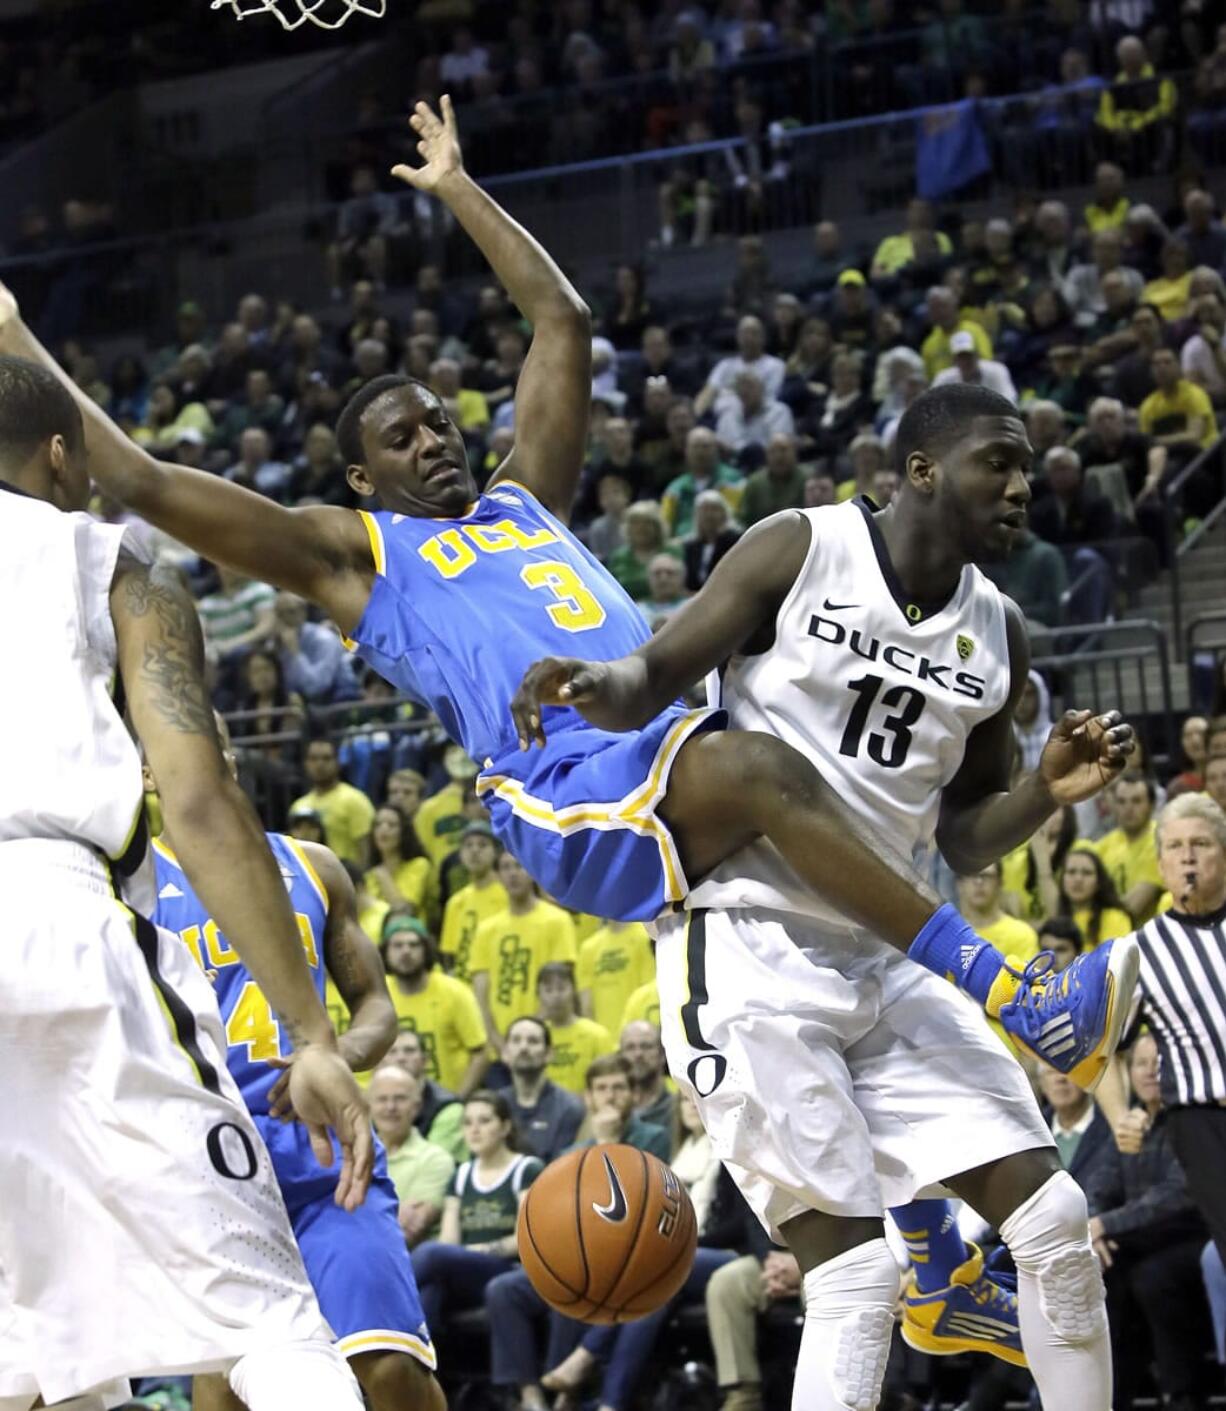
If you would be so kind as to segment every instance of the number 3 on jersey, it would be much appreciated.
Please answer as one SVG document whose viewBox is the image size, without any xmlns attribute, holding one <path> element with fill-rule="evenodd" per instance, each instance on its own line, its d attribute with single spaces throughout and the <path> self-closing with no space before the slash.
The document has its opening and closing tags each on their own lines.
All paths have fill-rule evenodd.
<svg viewBox="0 0 1226 1411">
<path fill-rule="evenodd" d="M 521 570 L 520 579 L 532 590 L 543 588 L 551 592 L 556 601 L 547 605 L 547 612 L 556 627 L 569 632 L 581 632 L 603 625 L 606 615 L 602 605 L 584 584 L 575 570 L 565 563 L 557 560 L 533 563 Z"/>
<path fill-rule="evenodd" d="M 922 693 L 910 686 L 898 685 L 886 690 L 880 697 L 881 705 L 895 712 L 885 716 L 880 723 L 886 734 L 873 730 L 867 734 L 866 747 L 868 757 L 886 769 L 898 769 L 904 764 L 913 738 L 912 728 L 919 720 L 926 702 Z M 856 758 L 859 753 L 870 711 L 884 683 L 880 676 L 866 675 L 846 683 L 857 698 L 850 712 L 840 745 L 840 754 Z"/>
</svg>

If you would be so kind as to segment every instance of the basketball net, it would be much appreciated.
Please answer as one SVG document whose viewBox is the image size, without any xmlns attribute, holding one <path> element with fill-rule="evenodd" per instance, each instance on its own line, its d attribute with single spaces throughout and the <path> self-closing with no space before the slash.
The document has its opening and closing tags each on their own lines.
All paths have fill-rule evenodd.
<svg viewBox="0 0 1226 1411">
<path fill-rule="evenodd" d="M 253 16 L 270 14 L 276 18 L 285 30 L 293 30 L 308 22 L 324 29 L 337 29 L 353 14 L 360 13 L 373 18 L 384 18 L 386 11 L 386 0 L 212 0 L 211 9 L 230 8 L 237 19 L 241 20 Z"/>
</svg>

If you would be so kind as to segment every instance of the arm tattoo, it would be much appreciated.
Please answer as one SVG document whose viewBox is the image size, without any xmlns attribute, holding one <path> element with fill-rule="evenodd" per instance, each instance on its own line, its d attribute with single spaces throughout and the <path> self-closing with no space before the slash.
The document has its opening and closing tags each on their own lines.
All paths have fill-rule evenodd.
<svg viewBox="0 0 1226 1411">
<path fill-rule="evenodd" d="M 145 626 L 142 643 L 141 686 L 148 701 L 166 724 L 183 733 L 217 736 L 213 712 L 204 681 L 204 651 L 202 631 L 194 603 L 172 572 L 158 566 L 135 569 L 124 575 L 124 607 L 132 618 L 153 617 Z"/>
</svg>

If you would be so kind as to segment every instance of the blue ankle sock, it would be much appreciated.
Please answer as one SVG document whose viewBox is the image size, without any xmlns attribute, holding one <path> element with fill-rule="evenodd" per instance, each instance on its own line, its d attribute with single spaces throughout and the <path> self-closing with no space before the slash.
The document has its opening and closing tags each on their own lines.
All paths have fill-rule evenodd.
<svg viewBox="0 0 1226 1411">
<path fill-rule="evenodd" d="M 921 1293 L 933 1293 L 950 1285 L 953 1271 L 971 1256 L 959 1230 L 949 1201 L 941 1199 L 920 1199 L 890 1210 L 910 1255 L 917 1285 Z"/>
<path fill-rule="evenodd" d="M 911 958 L 970 994 L 982 1005 L 986 1005 L 993 982 L 1004 965 L 1003 956 L 989 943 L 981 939 L 953 906 L 944 903 L 929 919 L 911 943 L 907 953 Z"/>
</svg>

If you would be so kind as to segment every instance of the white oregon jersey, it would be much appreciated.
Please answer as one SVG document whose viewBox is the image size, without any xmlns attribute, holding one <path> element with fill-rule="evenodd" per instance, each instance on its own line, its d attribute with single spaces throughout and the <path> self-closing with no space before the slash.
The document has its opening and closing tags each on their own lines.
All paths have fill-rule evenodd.
<svg viewBox="0 0 1226 1411">
<path fill-rule="evenodd" d="M 964 567 L 954 594 L 942 605 L 912 602 L 905 596 L 868 507 L 859 501 L 804 511 L 812 536 L 804 564 L 778 615 L 774 644 L 760 655 L 735 659 L 707 684 L 711 702 L 729 710 L 731 727 L 777 735 L 811 760 L 827 783 L 887 847 L 920 870 L 926 865 L 938 818 L 941 792 L 959 770 L 970 731 L 1003 708 L 1009 694 L 1010 676 L 1004 605 L 999 591 L 971 564 Z M 694 889 L 686 903 L 690 908 L 759 906 L 803 912 L 847 924 L 838 913 L 823 905 L 768 842 L 760 841 L 734 855 Z"/>
<path fill-rule="evenodd" d="M 91 846 L 115 861 L 132 851 L 144 807 L 138 752 L 111 694 L 116 682 L 117 645 L 109 605 L 109 594 L 121 546 L 139 554 L 122 527 L 102 524 L 83 513 L 62 513 L 49 504 L 2 485 L 0 496 L 0 629 L 7 644 L 8 680 L 0 696 L 0 842 L 32 838 L 69 840 Z"/>
</svg>

